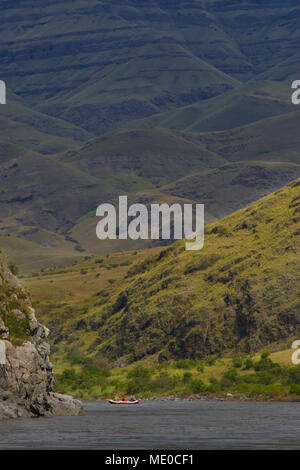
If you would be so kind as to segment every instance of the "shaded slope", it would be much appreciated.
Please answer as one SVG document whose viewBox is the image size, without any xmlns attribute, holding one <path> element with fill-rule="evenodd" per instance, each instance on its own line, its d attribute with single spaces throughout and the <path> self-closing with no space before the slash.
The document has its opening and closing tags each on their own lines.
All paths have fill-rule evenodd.
<svg viewBox="0 0 300 470">
<path fill-rule="evenodd" d="M 0 55 L 5 66 L 2 71 L 2 77 L 16 94 L 22 97 L 27 105 L 73 123 L 97 134 L 126 127 L 130 120 L 136 120 L 172 109 L 177 109 L 222 94 L 231 87 L 266 72 L 298 53 L 299 33 L 298 20 L 299 8 L 296 3 L 270 0 L 265 6 L 258 2 L 246 1 L 241 4 L 230 0 L 209 2 L 194 0 L 187 2 L 137 2 L 133 0 L 118 2 L 91 0 L 88 4 L 82 0 L 75 2 L 68 0 L 63 4 L 28 0 L 25 4 L 1 2 L 2 32 Z M 263 106 L 270 105 L 265 116 L 283 112 L 281 106 L 247 98 L 245 105 L 252 110 L 248 114 L 248 120 L 258 115 L 262 117 Z M 232 109 L 231 126 L 234 126 L 234 115 L 238 110 Z"/>
<path fill-rule="evenodd" d="M 295 111 L 295 107 L 290 100 L 290 86 L 284 86 L 268 81 L 265 82 L 253 80 L 245 85 L 236 87 L 234 90 L 224 93 L 220 96 L 177 109 L 173 111 L 155 115 L 141 121 L 131 123 L 131 125 L 136 127 L 145 125 L 153 127 L 159 127 L 185 130 L 195 132 L 203 132 L 227 130 L 242 126 L 271 117 Z"/>
<path fill-rule="evenodd" d="M 224 132 L 213 133 L 198 135 L 196 140 L 201 142 L 209 150 L 216 152 L 229 161 L 253 160 L 291 162 L 299 163 L 300 159 L 299 142 L 300 142 L 298 129 L 299 127 L 300 111 L 296 110 L 294 112 L 253 123 L 247 126 L 241 127 Z"/>
<path fill-rule="evenodd" d="M 236 163 L 228 164 L 217 169 L 191 175 L 178 180 L 162 188 L 165 193 L 180 197 L 190 199 L 198 203 L 204 203 L 207 211 L 214 215 L 214 217 L 219 218 L 223 217 L 239 209 L 244 207 L 263 196 L 283 186 L 293 179 L 300 177 L 300 164 L 251 162 L 238 162 Z"/>
<path fill-rule="evenodd" d="M 145 43 L 145 38 L 137 38 L 137 45 L 131 47 L 130 51 L 126 50 L 126 56 L 120 64 L 118 62 L 102 70 L 92 74 L 87 83 L 72 91 L 70 98 L 64 98 L 58 106 L 57 98 L 37 107 L 44 112 L 55 115 L 74 123 L 92 132 L 99 134 L 122 126 L 125 129 L 128 121 L 138 119 L 170 109 L 174 109 L 187 104 L 215 96 L 235 86 L 238 82 L 191 54 L 170 38 L 160 38 L 145 44 L 142 48 L 138 42 Z"/>
<path fill-rule="evenodd" d="M 22 100 L 8 89 L 7 98 L 7 104 L 0 107 L 0 139 L 10 142 L 24 148 L 37 151 L 46 154 L 51 154 L 77 148 L 84 142 L 92 138 L 93 135 L 74 125 L 38 112 L 25 105 Z"/>
<path fill-rule="evenodd" d="M 36 226 L 40 229 L 45 229 L 55 231 L 69 227 L 79 217 L 89 210 L 102 199 L 108 199 L 113 192 L 112 185 L 101 184 L 95 179 L 65 164 L 34 152 L 26 151 L 9 143 L 0 142 L 0 193 L 1 225 L 2 233 L 10 233 L 22 226 Z"/>
<path fill-rule="evenodd" d="M 142 129 L 108 135 L 85 146 L 77 152 L 67 154 L 62 160 L 69 162 L 92 175 L 102 178 L 124 173 L 132 177 L 133 173 L 138 176 L 146 178 L 150 181 L 163 180 L 173 180 L 193 171 L 217 167 L 223 164 L 225 160 L 214 153 L 209 151 L 200 143 L 195 143 L 186 139 L 184 133 L 170 131 L 163 129 Z"/>
</svg>

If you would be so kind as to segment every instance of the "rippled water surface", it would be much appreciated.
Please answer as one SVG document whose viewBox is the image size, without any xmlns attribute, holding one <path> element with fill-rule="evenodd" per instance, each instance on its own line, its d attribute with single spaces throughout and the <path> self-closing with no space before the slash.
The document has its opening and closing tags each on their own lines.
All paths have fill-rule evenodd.
<svg viewBox="0 0 300 470">
<path fill-rule="evenodd" d="M 86 417 L 68 417 L 5 421 L 0 423 L 0 449 L 7 449 L 116 449 L 250 449 L 300 449 L 300 403 L 281 403 L 178 401 L 146 401 L 138 405 L 110 405 L 105 402 L 95 402 L 85 403 Z"/>
</svg>

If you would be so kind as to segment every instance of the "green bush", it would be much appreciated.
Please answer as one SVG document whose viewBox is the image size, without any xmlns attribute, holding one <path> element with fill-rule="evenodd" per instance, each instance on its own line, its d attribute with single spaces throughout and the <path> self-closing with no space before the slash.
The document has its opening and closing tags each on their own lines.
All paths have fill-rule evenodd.
<svg viewBox="0 0 300 470">
<path fill-rule="evenodd" d="M 67 369 L 63 371 L 63 373 L 57 376 L 57 383 L 56 388 L 62 391 L 74 390 L 81 389 L 88 390 L 95 386 L 104 385 L 107 379 L 110 375 L 110 371 L 90 362 L 88 360 L 82 371 L 77 372 L 73 369 Z"/>
<path fill-rule="evenodd" d="M 13 263 L 9 263 L 9 268 L 13 275 L 14 274 L 15 276 L 19 274 L 19 269 L 17 265 Z"/>
<path fill-rule="evenodd" d="M 300 365 L 296 365 L 288 369 L 286 376 L 287 382 L 287 384 L 295 384 L 300 385 Z"/>
<path fill-rule="evenodd" d="M 275 363 L 268 357 L 260 357 L 262 358 L 258 361 L 254 363 L 254 370 L 257 371 L 265 370 L 269 370 L 273 368 L 280 368 L 280 366 L 276 363 Z"/>
<path fill-rule="evenodd" d="M 150 389 L 152 392 L 161 393 L 171 391 L 173 390 L 175 386 L 178 382 L 178 378 L 170 375 L 166 372 L 161 372 L 158 376 L 153 379 L 150 384 Z"/>
<path fill-rule="evenodd" d="M 197 371 L 203 373 L 205 368 L 203 363 L 199 363 L 197 366 Z"/>
<path fill-rule="evenodd" d="M 207 357 L 205 361 L 205 365 L 210 366 L 211 366 L 215 365 L 216 361 L 216 357 L 212 356 L 208 356 L 210 357 Z"/>
<path fill-rule="evenodd" d="M 234 368 L 230 368 L 223 373 L 220 382 L 221 388 L 224 389 L 231 387 L 237 383 L 238 381 L 238 377 L 237 370 Z"/>
<path fill-rule="evenodd" d="M 187 359 L 183 359 L 174 363 L 174 367 L 178 369 L 191 369 L 195 367 L 196 366 L 196 362 L 195 360 Z"/>
<path fill-rule="evenodd" d="M 243 364 L 243 362 L 242 358 L 238 357 L 236 358 L 234 358 L 232 362 L 232 366 L 236 368 L 241 368 Z"/>
<path fill-rule="evenodd" d="M 300 393 L 300 385 L 298 384 L 291 384 L 290 389 L 291 390 L 289 390 L 291 394 L 298 395 L 299 397 Z"/>
<path fill-rule="evenodd" d="M 151 369 L 140 366 L 137 366 L 128 372 L 127 375 L 128 378 L 150 378 L 151 374 Z"/>
<path fill-rule="evenodd" d="M 128 266 L 132 264 L 133 263 L 129 260 L 124 260 L 124 261 L 120 263 L 120 266 Z"/>
<path fill-rule="evenodd" d="M 249 370 L 249 369 L 253 368 L 254 365 L 253 360 L 248 358 L 248 359 L 245 360 L 244 364 L 244 368 L 245 370 Z"/>
<path fill-rule="evenodd" d="M 202 393 L 206 391 L 206 387 L 202 380 L 200 379 L 196 379 L 191 382 L 191 391 L 194 393 Z"/>
<path fill-rule="evenodd" d="M 182 382 L 185 384 L 189 383 L 190 382 L 192 378 L 192 374 L 189 372 L 185 372 L 183 376 Z"/>
</svg>

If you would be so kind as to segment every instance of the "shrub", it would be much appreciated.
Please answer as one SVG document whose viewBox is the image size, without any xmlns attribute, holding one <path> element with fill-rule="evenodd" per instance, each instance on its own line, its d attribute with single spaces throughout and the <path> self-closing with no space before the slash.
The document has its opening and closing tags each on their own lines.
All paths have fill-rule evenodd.
<svg viewBox="0 0 300 470">
<path fill-rule="evenodd" d="M 231 368 L 224 372 L 221 378 L 220 385 L 221 383 L 221 388 L 227 388 L 232 386 L 236 384 L 238 380 L 238 376 L 237 371 L 235 368 Z"/>
<path fill-rule="evenodd" d="M 78 245 L 77 244 L 74 248 L 75 250 L 80 252 L 84 252 L 85 250 L 82 246 Z"/>
<path fill-rule="evenodd" d="M 191 382 L 191 389 L 193 393 L 201 393 L 205 391 L 206 391 L 206 387 L 202 380 L 200 379 L 196 379 Z"/>
<path fill-rule="evenodd" d="M 261 353 L 261 359 L 266 359 L 270 356 L 270 352 L 269 351 L 265 351 Z"/>
<path fill-rule="evenodd" d="M 155 377 L 151 382 L 150 385 L 150 390 L 154 392 L 161 392 L 159 393 L 166 392 L 172 390 L 178 381 L 178 377 L 171 376 L 166 372 L 161 372 L 159 376 Z"/>
<path fill-rule="evenodd" d="M 236 368 L 241 368 L 243 364 L 242 358 L 238 357 L 239 358 L 234 358 L 232 362 L 232 366 Z"/>
<path fill-rule="evenodd" d="M 19 274 L 19 269 L 17 265 L 13 263 L 9 263 L 9 268 L 12 273 L 12 274 L 17 275 Z"/>
<path fill-rule="evenodd" d="M 151 374 L 151 369 L 140 366 L 137 366 L 128 372 L 127 375 L 128 378 L 150 378 Z"/>
<path fill-rule="evenodd" d="M 132 264 L 133 263 L 129 260 L 124 260 L 124 261 L 120 263 L 120 266 L 128 266 Z"/>
<path fill-rule="evenodd" d="M 204 365 L 203 363 L 199 363 L 197 366 L 197 371 L 203 373 L 205 368 L 204 369 Z"/>
<path fill-rule="evenodd" d="M 127 385 L 127 390 L 126 388 L 127 393 L 132 395 L 138 393 L 144 392 L 148 390 L 149 390 L 149 381 L 143 379 L 139 379 L 137 380 L 130 380 Z"/>
<path fill-rule="evenodd" d="M 262 358 L 258 361 L 254 363 L 254 367 L 255 371 L 268 370 L 274 368 L 280 368 L 279 364 L 275 363 L 267 356 Z"/>
<path fill-rule="evenodd" d="M 183 359 L 178 361 L 174 363 L 175 368 L 182 369 L 191 369 L 195 367 L 196 363 L 196 361 L 195 360 L 187 359 Z"/>
<path fill-rule="evenodd" d="M 207 357 L 205 361 L 205 365 L 210 366 L 211 366 L 215 365 L 216 361 L 216 358 L 214 356 L 211 356 Z"/>
<path fill-rule="evenodd" d="M 299 396 L 300 394 L 300 385 L 298 384 L 291 384 L 290 389 L 291 390 L 289 390 L 291 394 L 294 394 Z"/>
<path fill-rule="evenodd" d="M 254 364 L 252 359 L 246 359 L 244 363 L 244 368 L 245 370 L 249 370 L 249 369 L 253 368 Z"/>
<path fill-rule="evenodd" d="M 287 374 L 287 383 L 290 384 L 295 384 L 300 385 L 300 365 L 298 365 L 288 369 Z"/>
<path fill-rule="evenodd" d="M 189 372 L 185 372 L 183 376 L 182 382 L 185 384 L 189 383 L 190 382 L 192 378 L 192 374 Z"/>
</svg>

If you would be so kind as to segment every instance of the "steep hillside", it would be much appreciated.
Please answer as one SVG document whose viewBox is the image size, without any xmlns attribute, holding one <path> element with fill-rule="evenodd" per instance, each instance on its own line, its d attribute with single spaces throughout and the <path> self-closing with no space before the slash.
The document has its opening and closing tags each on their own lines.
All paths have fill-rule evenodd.
<svg viewBox="0 0 300 470">
<path fill-rule="evenodd" d="M 280 348 L 281 341 L 296 338 L 299 333 L 299 295 L 300 179 L 285 187 L 213 225 L 207 226 L 204 250 L 197 252 L 186 252 L 181 242 L 147 257 L 144 252 L 141 260 L 132 264 L 137 255 L 127 256 L 127 262 L 123 265 L 128 274 L 118 272 L 106 286 L 102 281 L 102 262 L 111 270 L 110 260 L 89 261 L 82 273 L 88 286 L 93 281 L 82 300 L 69 303 L 67 295 L 73 296 L 67 268 L 54 277 L 57 294 L 60 289 L 64 299 L 61 303 L 58 297 L 49 302 L 44 290 L 49 278 L 43 276 L 25 280 L 33 290 L 35 300 L 39 302 L 40 313 L 48 325 L 53 325 L 55 349 L 59 361 L 67 362 L 71 350 L 81 357 L 107 358 L 111 364 L 124 364 L 151 356 L 160 361 L 173 358 L 202 358 L 208 355 L 234 351 L 245 352 L 258 351 L 270 343 Z M 98 292 L 97 280 L 100 276 Z"/>
</svg>

